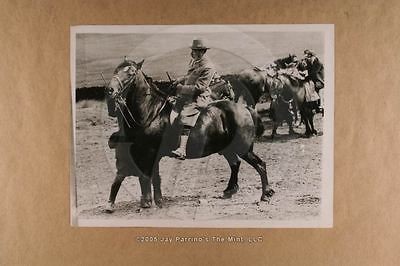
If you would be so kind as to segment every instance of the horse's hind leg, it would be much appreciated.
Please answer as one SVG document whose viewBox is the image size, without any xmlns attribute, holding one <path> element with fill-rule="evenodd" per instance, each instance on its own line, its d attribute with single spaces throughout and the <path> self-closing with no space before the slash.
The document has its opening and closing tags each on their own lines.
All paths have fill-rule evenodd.
<svg viewBox="0 0 400 266">
<path fill-rule="evenodd" d="M 271 196 L 275 193 L 273 189 L 269 186 L 267 175 L 266 166 L 265 162 L 260 159 L 251 149 L 248 153 L 242 156 L 241 157 L 252 166 L 254 167 L 259 174 L 261 178 L 262 188 L 262 192 L 261 201 L 268 201 Z"/>
<path fill-rule="evenodd" d="M 110 213 L 114 212 L 115 208 L 115 200 L 121 185 L 121 184 L 125 178 L 126 177 L 118 174 L 117 175 L 115 178 L 111 187 L 110 194 L 107 206 L 105 210 L 106 212 Z"/>
<path fill-rule="evenodd" d="M 271 135 L 271 139 L 272 139 L 276 136 L 277 132 L 277 127 L 278 129 L 279 122 L 275 121 L 271 122 L 273 123 L 273 127 Z"/>
<path fill-rule="evenodd" d="M 224 191 L 224 198 L 231 198 L 233 194 L 237 193 L 239 189 L 238 182 L 238 174 L 241 162 L 239 158 L 236 154 L 223 154 L 223 155 L 228 162 L 231 169 L 231 175 L 228 184 L 227 188 Z"/>
<path fill-rule="evenodd" d="M 157 206 L 161 208 L 162 206 L 162 202 L 161 183 L 161 178 L 159 172 L 159 163 L 157 162 L 154 168 L 152 178 L 153 189 L 154 197 L 154 201 Z"/>
</svg>

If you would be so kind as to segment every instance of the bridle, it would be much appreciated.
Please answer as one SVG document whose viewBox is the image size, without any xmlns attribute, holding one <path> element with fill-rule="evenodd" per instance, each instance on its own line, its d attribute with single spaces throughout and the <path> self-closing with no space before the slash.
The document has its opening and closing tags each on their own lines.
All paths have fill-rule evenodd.
<svg viewBox="0 0 400 266">
<path fill-rule="evenodd" d="M 125 86 L 123 83 L 120 78 L 118 73 L 114 74 L 112 78 L 112 79 L 116 79 L 118 82 L 120 89 L 118 93 L 119 95 L 123 95 L 128 87 L 135 81 L 137 75 L 138 69 L 135 68 L 134 74 L 130 75 L 129 79 L 125 82 Z M 129 65 L 124 68 L 125 72 L 129 69 L 133 68 L 133 66 L 131 65 Z"/>
<path fill-rule="evenodd" d="M 121 104 L 124 106 L 129 116 L 136 126 L 143 128 L 148 127 L 154 120 L 162 111 L 166 105 L 168 101 L 170 95 L 162 91 L 157 88 L 150 85 L 147 80 L 147 76 L 143 72 L 132 65 L 126 65 L 123 70 L 124 72 L 128 71 L 132 68 L 136 69 L 125 82 L 121 81 L 120 77 L 118 73 L 114 74 L 112 78 L 117 80 L 120 90 L 116 93 L 114 97 L 116 100 L 117 107 L 119 110 L 122 116 L 129 128 L 133 128 L 129 121 L 125 115 L 120 105 Z M 126 94 L 126 90 L 134 83 L 138 75 L 139 70 L 141 72 L 148 88 L 147 93 L 146 91 L 145 96 L 153 95 L 152 89 L 156 91 L 161 94 L 164 101 L 160 108 L 151 119 L 144 123 L 141 123 L 137 121 L 130 110 L 125 101 Z M 160 95 L 155 95 L 158 97 Z"/>
</svg>

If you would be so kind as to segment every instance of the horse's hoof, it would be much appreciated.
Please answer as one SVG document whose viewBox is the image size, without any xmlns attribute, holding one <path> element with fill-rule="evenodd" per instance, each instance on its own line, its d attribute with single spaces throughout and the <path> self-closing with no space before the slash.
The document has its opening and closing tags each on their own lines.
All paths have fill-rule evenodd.
<svg viewBox="0 0 400 266">
<path fill-rule="evenodd" d="M 157 207 L 162 208 L 163 199 L 161 191 L 157 190 L 159 191 L 155 191 L 154 194 L 153 199 L 154 197 L 154 202 Z"/>
<path fill-rule="evenodd" d="M 270 198 L 265 195 L 262 195 L 260 200 L 263 202 L 265 202 L 269 203 L 270 202 Z"/>
<path fill-rule="evenodd" d="M 108 202 L 108 203 L 104 210 L 105 210 L 106 213 L 113 213 L 115 210 L 115 204 L 110 202 Z"/>
<path fill-rule="evenodd" d="M 163 202 L 162 198 L 157 198 L 159 199 L 154 199 L 154 201 L 155 203 L 158 208 L 162 208 Z"/>
<path fill-rule="evenodd" d="M 224 192 L 222 198 L 223 199 L 228 199 L 232 198 L 233 193 L 232 195 L 232 193 Z"/>
<path fill-rule="evenodd" d="M 262 195 L 261 197 L 261 201 L 269 201 L 271 197 L 275 194 L 275 192 L 272 188 L 268 188 L 270 189 L 265 190 Z"/>
<path fill-rule="evenodd" d="M 232 195 L 236 194 L 238 192 L 239 188 L 239 186 L 235 184 L 233 188 L 229 188 L 228 190 L 228 188 L 223 191 L 223 197 L 224 199 L 228 199 L 232 197 Z"/>
<path fill-rule="evenodd" d="M 271 188 L 270 188 L 266 190 L 265 193 L 267 197 L 272 197 L 275 193 L 275 191 Z"/>
<path fill-rule="evenodd" d="M 152 205 L 152 200 L 150 199 L 141 199 L 140 203 L 140 207 L 143 208 L 150 208 Z"/>
</svg>

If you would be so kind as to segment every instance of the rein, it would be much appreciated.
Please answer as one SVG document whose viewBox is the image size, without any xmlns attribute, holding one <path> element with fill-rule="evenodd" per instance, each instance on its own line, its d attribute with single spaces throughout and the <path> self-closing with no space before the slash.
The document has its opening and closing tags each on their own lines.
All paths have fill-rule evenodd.
<svg viewBox="0 0 400 266">
<path fill-rule="evenodd" d="M 146 83 L 149 88 L 148 92 L 146 92 L 145 96 L 152 96 L 154 95 L 153 90 L 162 95 L 164 99 L 164 101 L 161 107 L 160 108 L 151 119 L 149 119 L 143 123 L 137 121 L 126 104 L 124 104 L 127 111 L 128 112 L 131 119 L 137 127 L 145 128 L 147 127 L 158 117 L 165 107 L 168 101 L 168 98 L 170 95 L 160 90 L 155 86 L 151 86 L 148 82 L 147 80 L 147 76 L 140 70 L 136 70 L 136 72 L 134 76 L 124 85 L 123 84 L 118 76 L 119 75 L 114 75 L 114 78 L 116 78 L 118 82 L 121 89 L 119 93 L 118 94 L 122 97 L 121 95 L 133 84 L 135 87 L 135 82 L 137 78 L 137 71 L 140 71 L 144 77 Z M 122 110 L 120 109 L 121 113 L 124 118 L 126 123 L 127 123 L 128 127 L 132 128 L 132 127 L 129 122 L 124 115 Z"/>
</svg>

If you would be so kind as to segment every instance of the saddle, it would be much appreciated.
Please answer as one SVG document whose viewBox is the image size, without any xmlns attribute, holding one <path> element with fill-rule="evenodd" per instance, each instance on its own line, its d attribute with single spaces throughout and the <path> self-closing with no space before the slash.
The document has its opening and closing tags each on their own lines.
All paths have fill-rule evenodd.
<svg viewBox="0 0 400 266">
<path fill-rule="evenodd" d="M 212 100 L 223 100 L 221 99 L 233 100 L 234 98 L 234 92 L 232 87 L 229 81 L 228 82 L 218 77 L 213 79 L 210 84 L 209 87 L 212 93 L 217 95 L 217 98 Z"/>
</svg>

